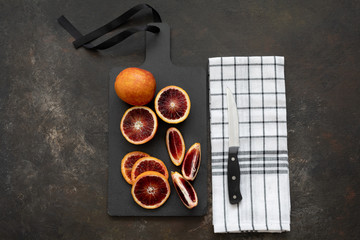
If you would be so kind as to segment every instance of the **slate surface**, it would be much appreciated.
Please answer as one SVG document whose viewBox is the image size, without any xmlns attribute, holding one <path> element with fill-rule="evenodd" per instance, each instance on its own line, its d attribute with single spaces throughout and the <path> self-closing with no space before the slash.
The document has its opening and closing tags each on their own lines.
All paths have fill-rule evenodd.
<svg viewBox="0 0 360 240">
<path fill-rule="evenodd" d="M 114 83 L 117 76 L 125 67 L 117 67 L 111 70 L 109 84 L 109 161 L 108 212 L 110 216 L 201 216 L 206 214 L 207 208 L 208 193 L 207 189 L 209 184 L 207 177 L 208 156 L 207 155 L 208 143 L 207 139 L 209 131 L 208 128 L 208 93 L 207 80 L 205 70 L 200 67 L 184 67 L 176 66 L 171 62 L 170 55 L 170 27 L 165 23 L 152 24 L 160 27 L 160 33 L 156 34 L 150 33 L 146 33 L 146 59 L 144 63 L 138 67 L 149 71 L 154 75 L 157 85 L 156 90 L 156 94 L 164 87 L 171 85 L 175 85 L 181 87 L 188 93 L 191 103 L 191 109 L 188 118 L 183 122 L 179 124 L 167 124 L 158 117 L 158 129 L 154 138 L 147 143 L 140 145 L 134 145 L 126 141 L 120 132 L 119 125 L 121 119 L 125 111 L 131 106 L 120 100 L 116 94 L 114 88 Z M 175 190 L 170 176 L 169 181 L 171 188 L 171 193 L 169 198 L 164 205 L 159 208 L 153 210 L 143 209 L 135 203 L 130 193 L 131 187 L 123 178 L 120 171 L 121 160 L 123 156 L 129 152 L 134 151 L 143 151 L 163 161 L 167 167 L 170 175 L 172 171 L 177 171 L 181 173 L 181 168 L 174 165 L 170 159 L 166 148 L 165 137 L 167 129 L 174 126 L 180 130 L 184 138 L 186 150 L 194 143 L 198 141 L 201 145 L 201 164 L 197 177 L 192 183 L 195 190 L 198 196 L 198 206 L 190 210 L 183 205 Z M 147 106 L 154 110 L 154 101 L 151 101 Z"/>
</svg>

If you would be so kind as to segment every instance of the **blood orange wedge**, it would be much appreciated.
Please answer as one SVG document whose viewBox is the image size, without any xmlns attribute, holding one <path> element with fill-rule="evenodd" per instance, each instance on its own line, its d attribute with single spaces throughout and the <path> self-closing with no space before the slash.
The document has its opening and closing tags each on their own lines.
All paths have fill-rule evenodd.
<svg viewBox="0 0 360 240">
<path fill-rule="evenodd" d="M 131 174 L 131 178 L 134 183 L 136 179 L 140 174 L 141 174 L 147 171 L 153 171 L 158 172 L 163 175 L 167 179 L 169 175 L 166 167 L 164 163 L 160 160 L 156 158 L 152 157 L 144 157 L 135 162 L 135 163 L 132 168 Z"/>
<path fill-rule="evenodd" d="M 182 167 L 182 173 L 183 177 L 187 180 L 193 181 L 195 178 L 198 172 L 200 166 L 201 156 L 201 148 L 200 143 L 195 143 L 190 147 L 185 156 Z"/>
<path fill-rule="evenodd" d="M 126 154 L 123 158 L 121 162 L 121 172 L 125 180 L 130 184 L 134 183 L 133 182 L 131 179 L 131 172 L 132 168 L 136 161 L 143 157 L 147 157 L 151 155 L 148 154 L 143 152 L 138 151 L 134 151 Z"/>
<path fill-rule="evenodd" d="M 177 128 L 173 127 L 172 127 L 167 130 L 166 135 L 166 144 L 167 148 L 170 158 L 174 164 L 174 165 L 179 166 L 182 162 L 184 158 L 185 152 L 185 143 L 183 137 L 181 133 Z"/>
<path fill-rule="evenodd" d="M 193 187 L 180 173 L 176 172 L 171 172 L 171 175 L 174 186 L 178 194 L 178 195 L 183 203 L 187 208 L 191 209 L 196 206 L 197 206 L 198 202 L 197 194 L 196 193 Z"/>
<path fill-rule="evenodd" d="M 188 116 L 190 111 L 191 104 L 190 99 L 186 91 L 181 88 L 177 86 L 168 86 L 160 90 L 155 99 L 155 110 L 158 116 L 164 121 L 168 123 L 176 124 L 181 122 L 185 120 Z"/>
<path fill-rule="evenodd" d="M 151 140 L 154 136 L 157 130 L 158 123 L 156 115 L 150 108 L 143 106 L 136 106 L 128 109 L 124 114 L 121 120 L 120 126 L 121 132 L 127 141 L 133 144 L 139 145 L 147 142 Z"/>
<path fill-rule="evenodd" d="M 142 207 L 148 209 L 154 209 L 159 207 L 165 203 L 168 198 L 170 194 L 170 186 L 168 180 L 161 174 L 157 172 L 153 171 L 148 171 L 139 175 L 138 177 L 132 186 L 131 193 L 136 203 Z"/>
</svg>

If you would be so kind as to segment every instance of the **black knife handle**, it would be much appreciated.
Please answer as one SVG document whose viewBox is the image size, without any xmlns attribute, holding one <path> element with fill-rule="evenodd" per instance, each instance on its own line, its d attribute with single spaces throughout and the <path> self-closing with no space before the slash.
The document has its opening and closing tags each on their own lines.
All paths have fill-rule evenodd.
<svg viewBox="0 0 360 240">
<path fill-rule="evenodd" d="M 231 204 L 235 204 L 241 202 L 242 198 L 240 191 L 240 169 L 237 154 L 238 156 L 238 147 L 229 147 L 228 162 L 228 166 L 227 170 L 228 176 L 228 185 L 229 199 Z"/>
</svg>

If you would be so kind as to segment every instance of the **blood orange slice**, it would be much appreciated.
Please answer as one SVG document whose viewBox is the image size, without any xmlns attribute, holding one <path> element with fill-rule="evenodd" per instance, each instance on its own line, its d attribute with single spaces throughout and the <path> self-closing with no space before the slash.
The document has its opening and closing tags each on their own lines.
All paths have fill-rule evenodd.
<svg viewBox="0 0 360 240">
<path fill-rule="evenodd" d="M 185 206 L 190 209 L 194 208 L 198 204 L 198 200 L 197 195 L 193 187 L 180 173 L 176 172 L 171 172 L 171 175 L 174 186 L 178 194 L 178 195 Z"/>
<path fill-rule="evenodd" d="M 126 154 L 123 158 L 121 162 L 121 172 L 124 178 L 129 184 L 133 184 L 133 182 L 131 179 L 131 172 L 132 168 L 136 161 L 143 157 L 147 157 L 151 155 L 148 154 L 140 151 L 134 151 Z"/>
<path fill-rule="evenodd" d="M 152 171 L 148 171 L 139 175 L 132 187 L 131 192 L 133 198 L 137 204 L 144 208 L 149 209 L 154 209 L 159 207 L 165 203 L 168 198 L 170 194 L 170 186 L 168 180 L 161 174 L 157 172 Z"/>
<path fill-rule="evenodd" d="M 185 152 L 185 143 L 183 137 L 181 133 L 177 128 L 173 127 L 172 127 L 167 130 L 166 137 L 166 144 L 167 148 L 170 158 L 174 164 L 174 165 L 179 166 L 182 162 L 184 158 Z"/>
<path fill-rule="evenodd" d="M 176 124 L 181 122 L 185 120 L 188 116 L 190 111 L 191 105 L 190 99 L 188 95 L 185 90 L 177 86 L 168 86 L 160 90 L 155 99 L 155 110 L 158 116 L 164 121 L 168 123 Z"/>
<path fill-rule="evenodd" d="M 187 180 L 193 181 L 195 178 L 198 172 L 200 166 L 201 156 L 201 150 L 200 143 L 195 143 L 190 147 L 185 156 L 182 167 L 182 173 L 183 177 Z"/>
<path fill-rule="evenodd" d="M 122 133 L 126 140 L 131 143 L 137 145 L 145 143 L 151 140 L 154 136 L 157 130 L 158 123 L 156 115 L 150 108 L 143 106 L 136 106 L 128 109 L 124 114 L 121 120 L 120 127 Z"/>
<path fill-rule="evenodd" d="M 166 167 L 164 163 L 160 160 L 156 158 L 152 157 L 144 157 L 135 162 L 135 163 L 132 168 L 131 174 L 131 178 L 134 183 L 136 179 L 140 174 L 141 174 L 147 171 L 153 171 L 158 172 L 163 175 L 167 179 L 169 175 Z"/>
</svg>

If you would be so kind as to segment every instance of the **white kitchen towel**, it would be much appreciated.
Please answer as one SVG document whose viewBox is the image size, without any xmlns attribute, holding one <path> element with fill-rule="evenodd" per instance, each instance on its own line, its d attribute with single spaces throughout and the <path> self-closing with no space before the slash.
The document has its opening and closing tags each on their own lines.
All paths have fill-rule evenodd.
<svg viewBox="0 0 360 240">
<path fill-rule="evenodd" d="M 284 57 L 274 56 L 251 57 L 218 57 L 209 59 L 210 114 L 211 132 L 212 197 L 214 233 L 251 231 L 266 232 L 277 232 L 290 231 L 290 197 L 287 140 L 286 105 L 284 66 Z M 228 196 L 227 181 L 228 135 L 227 105 L 226 94 L 227 87 L 231 90 L 235 97 L 238 109 L 240 145 L 238 155 L 240 171 L 240 189 L 243 199 L 239 204 L 230 204 Z"/>
</svg>

